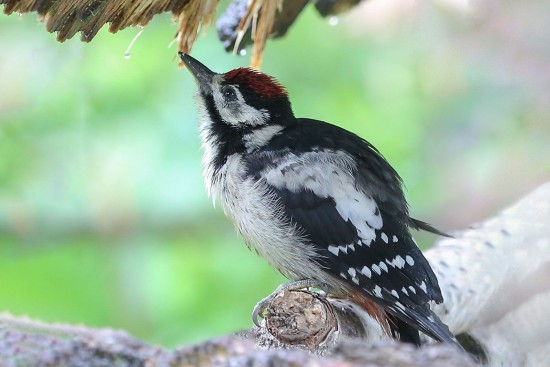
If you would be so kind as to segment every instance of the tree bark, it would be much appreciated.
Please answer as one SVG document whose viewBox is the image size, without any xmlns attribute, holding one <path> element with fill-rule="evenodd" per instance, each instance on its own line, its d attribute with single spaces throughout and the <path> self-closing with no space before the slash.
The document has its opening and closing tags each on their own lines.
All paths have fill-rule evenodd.
<svg viewBox="0 0 550 367">
<path fill-rule="evenodd" d="M 262 327 L 191 346 L 168 350 L 141 342 L 122 331 L 45 323 L 7 314 L 0 315 L 0 361 L 6 361 L 7 366 L 218 366 L 226 365 L 241 366 L 472 366 L 475 360 L 491 366 L 535 366 L 550 365 L 550 318 L 546 315 L 550 305 L 550 182 L 495 217 L 456 234 L 454 238 L 442 240 L 425 253 L 439 279 L 445 302 L 434 307 L 434 311 L 457 334 L 470 355 L 448 345 L 428 343 L 420 348 L 388 340 L 378 324 L 358 307 L 346 300 L 328 298 L 323 294 L 306 291 L 285 292 L 276 297 L 268 308 Z"/>
</svg>

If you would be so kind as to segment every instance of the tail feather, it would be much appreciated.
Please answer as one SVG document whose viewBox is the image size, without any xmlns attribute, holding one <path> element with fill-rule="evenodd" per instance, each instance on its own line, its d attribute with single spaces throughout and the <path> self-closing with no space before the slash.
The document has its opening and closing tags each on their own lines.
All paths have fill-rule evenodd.
<svg viewBox="0 0 550 367">
<path fill-rule="evenodd" d="M 412 308 L 407 308 L 403 309 L 390 306 L 387 310 L 393 315 L 415 328 L 421 331 L 430 337 L 438 341 L 456 345 L 460 347 L 460 345 L 454 335 L 450 331 L 448 327 L 429 309 L 428 304 L 422 307 Z"/>
<path fill-rule="evenodd" d="M 441 236 L 452 238 L 453 236 L 440 230 L 425 222 L 414 218 L 409 218 L 412 222 L 412 226 L 414 229 L 421 230 L 435 234 Z"/>
<path fill-rule="evenodd" d="M 370 296 L 359 290 L 351 290 L 352 299 L 383 327 L 389 336 L 397 337 L 402 341 L 420 345 L 419 331 L 438 341 L 451 344 L 456 345 L 462 348 L 455 337 L 448 328 L 430 308 L 428 304 L 412 306 L 405 306 L 399 302 L 382 301 L 377 298 L 375 302 Z"/>
<path fill-rule="evenodd" d="M 421 343 L 419 332 L 417 328 L 412 326 L 398 318 L 392 315 L 388 314 L 388 316 L 391 320 L 390 324 L 392 336 L 396 339 L 400 341 L 406 343 L 410 343 L 420 347 Z"/>
</svg>

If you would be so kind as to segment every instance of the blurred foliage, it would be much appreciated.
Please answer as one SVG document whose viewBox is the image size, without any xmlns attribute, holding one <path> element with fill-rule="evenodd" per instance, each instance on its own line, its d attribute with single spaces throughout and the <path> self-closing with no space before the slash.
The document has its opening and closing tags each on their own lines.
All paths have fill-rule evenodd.
<svg viewBox="0 0 550 367">
<path fill-rule="evenodd" d="M 172 346 L 250 327 L 250 313 L 255 303 L 284 280 L 245 247 L 219 209 L 214 209 L 202 186 L 199 143 L 193 99 L 194 83 L 185 70 L 178 70 L 173 47 L 166 47 L 175 30 L 168 15 L 157 17 L 145 30 L 132 49 L 130 59 L 123 56 L 137 29 L 110 35 L 104 28 L 90 45 L 74 40 L 59 45 L 33 15 L 0 17 L 0 305 L 0 310 L 50 320 L 122 328 L 148 341 Z M 268 43 L 263 68 L 288 87 L 296 115 L 334 122 L 370 140 L 400 172 L 406 184 L 413 215 L 447 229 L 460 228 L 495 212 L 550 177 L 550 89 L 550 26 L 544 16 L 549 8 L 544 1 L 530 1 L 490 10 L 484 16 L 437 6 L 409 2 L 372 0 L 341 19 L 326 22 L 309 8 L 283 40 Z M 246 64 L 248 59 L 226 55 L 212 30 L 196 43 L 193 54 L 214 70 L 223 71 Z M 419 242 L 426 247 L 435 238 L 419 234 Z"/>
</svg>

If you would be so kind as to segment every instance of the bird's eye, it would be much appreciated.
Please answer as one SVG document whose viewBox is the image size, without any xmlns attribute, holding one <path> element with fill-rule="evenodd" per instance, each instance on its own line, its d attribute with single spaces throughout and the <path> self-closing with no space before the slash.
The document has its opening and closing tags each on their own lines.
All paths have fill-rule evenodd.
<svg viewBox="0 0 550 367">
<path fill-rule="evenodd" d="M 237 95 L 234 88 L 231 86 L 224 86 L 222 89 L 222 93 L 226 101 L 229 102 L 237 100 Z"/>
</svg>

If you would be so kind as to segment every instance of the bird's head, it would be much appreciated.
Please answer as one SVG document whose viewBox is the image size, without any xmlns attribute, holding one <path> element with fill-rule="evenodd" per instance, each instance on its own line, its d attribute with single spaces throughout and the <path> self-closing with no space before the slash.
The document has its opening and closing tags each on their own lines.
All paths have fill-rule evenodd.
<svg viewBox="0 0 550 367">
<path fill-rule="evenodd" d="M 286 89 L 272 77 L 259 71 L 249 68 L 238 68 L 225 73 L 215 73 L 190 55 L 180 52 L 180 57 L 197 82 L 198 86 L 197 96 L 204 113 L 208 114 L 209 120 L 222 123 L 232 128 L 248 131 L 272 125 L 287 125 L 295 121 Z"/>
</svg>

